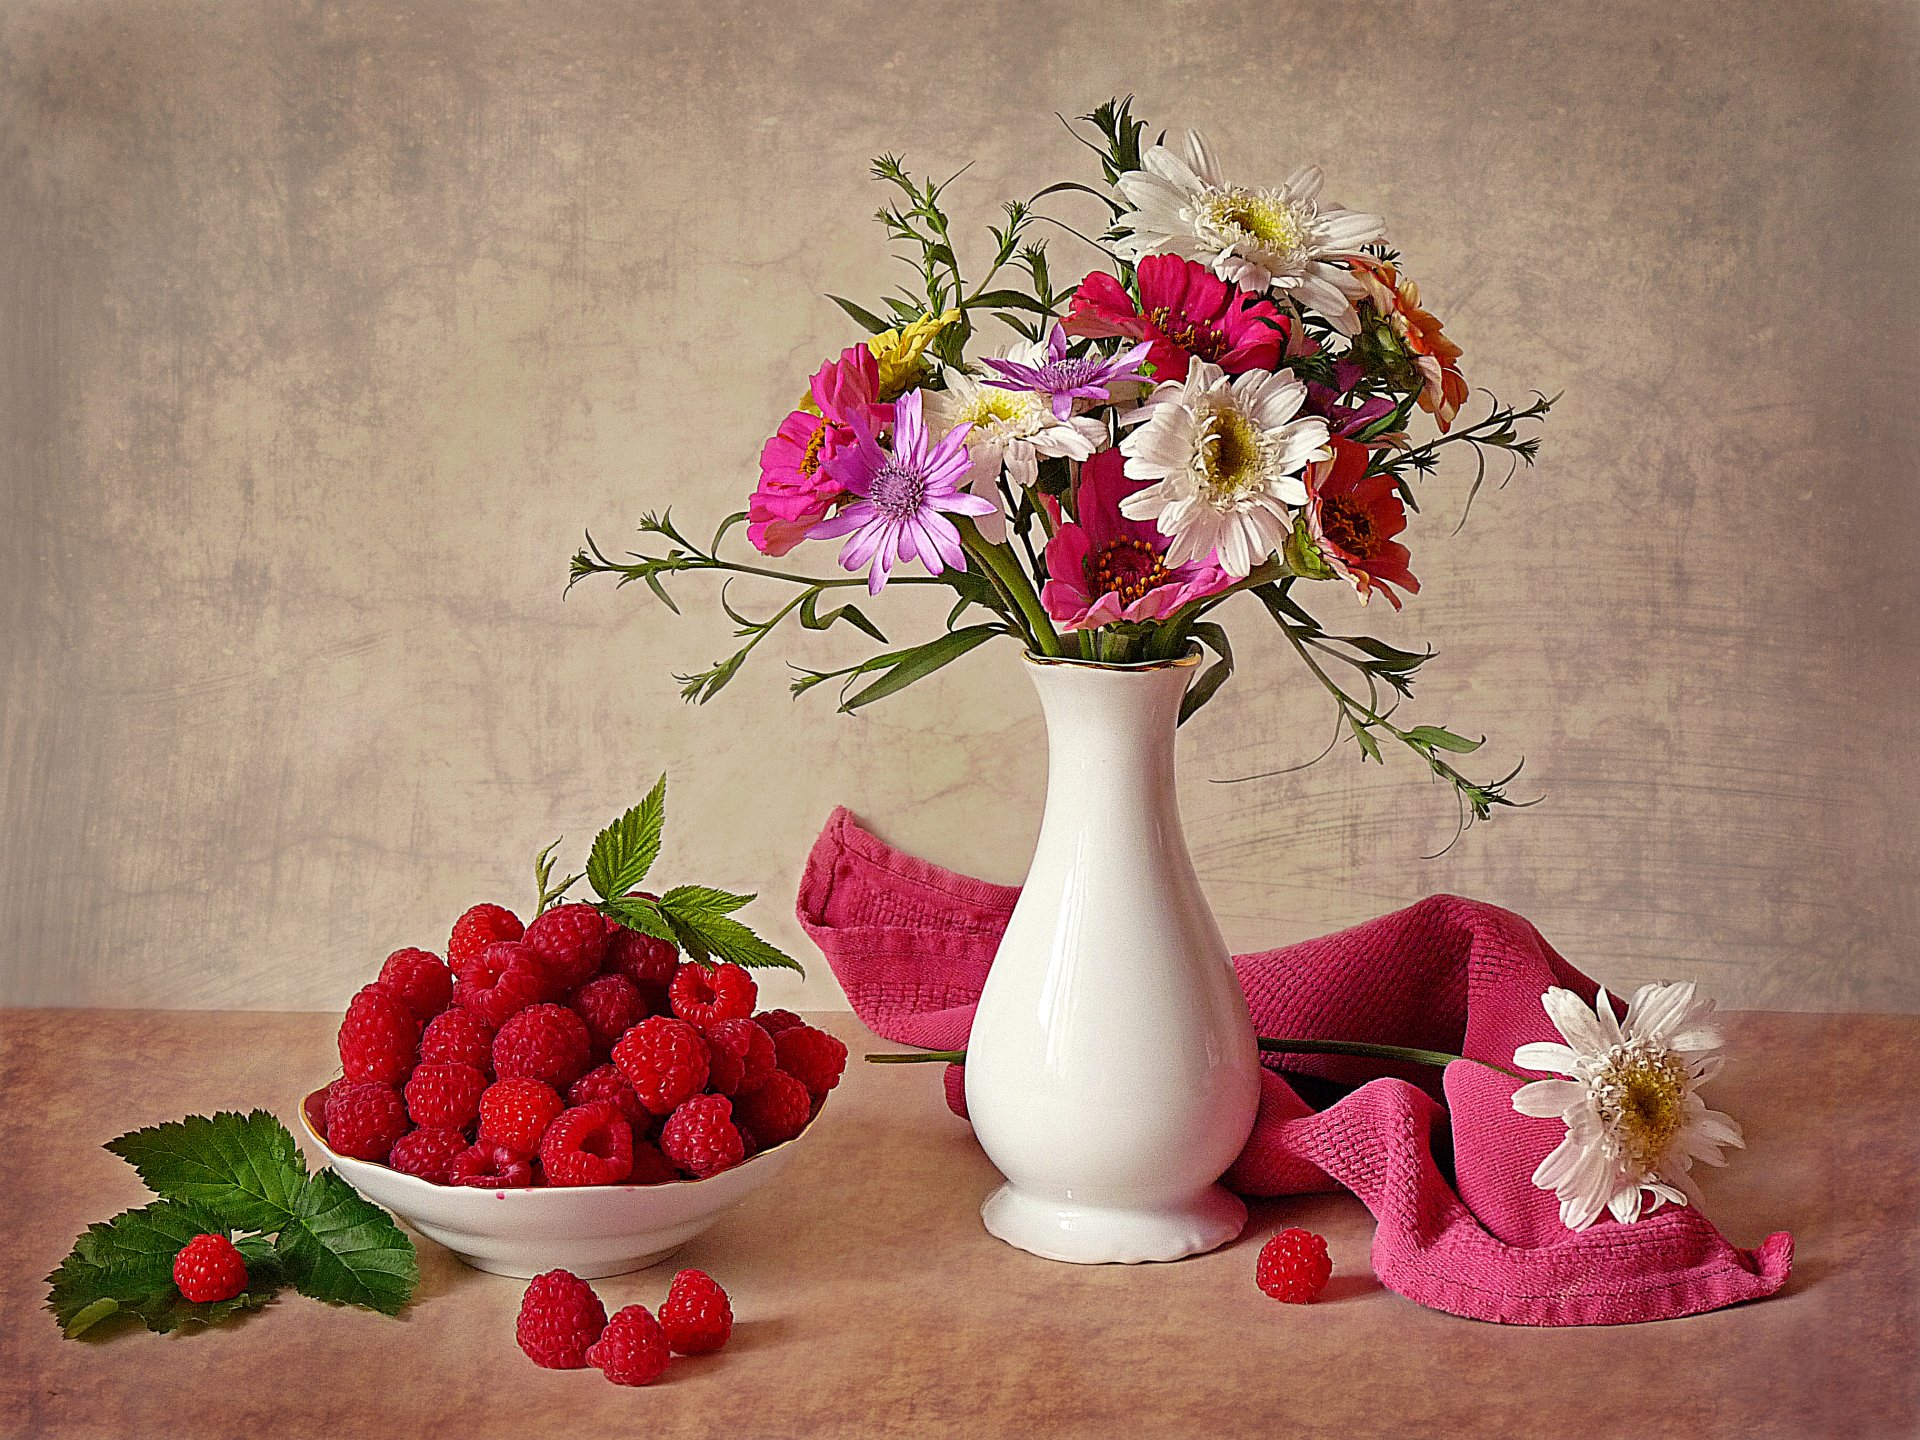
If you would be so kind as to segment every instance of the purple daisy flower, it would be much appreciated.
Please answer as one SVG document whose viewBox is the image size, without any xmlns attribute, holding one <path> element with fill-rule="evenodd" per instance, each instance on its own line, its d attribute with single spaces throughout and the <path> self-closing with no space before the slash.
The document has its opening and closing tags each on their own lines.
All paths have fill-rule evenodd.
<svg viewBox="0 0 1920 1440">
<path fill-rule="evenodd" d="M 1108 358 L 1095 354 L 1079 357 L 1068 357 L 1069 342 L 1062 326 L 1056 322 L 1049 337 L 1046 363 L 1033 365 L 1002 359 L 985 359 L 982 363 L 1002 378 L 986 380 L 986 384 L 1001 388 L 1039 392 L 1051 396 L 1053 414 L 1063 421 L 1071 416 L 1074 399 L 1108 400 L 1113 385 L 1149 379 L 1137 369 L 1152 349 L 1151 342 L 1142 342 Z"/>
<path fill-rule="evenodd" d="M 868 589 L 877 596 L 898 561 L 919 559 L 933 575 L 948 567 L 964 570 L 967 560 L 958 532 L 945 514 L 984 515 L 996 510 L 996 502 L 964 491 L 973 464 L 964 443 L 971 426 L 961 423 L 931 447 L 922 413 L 923 394 L 915 389 L 896 402 L 891 452 L 881 447 L 870 421 L 861 416 L 853 421 L 855 441 L 826 462 L 831 478 L 857 498 L 807 532 L 812 539 L 851 535 L 839 558 L 843 568 L 853 572 L 870 563 Z"/>
</svg>

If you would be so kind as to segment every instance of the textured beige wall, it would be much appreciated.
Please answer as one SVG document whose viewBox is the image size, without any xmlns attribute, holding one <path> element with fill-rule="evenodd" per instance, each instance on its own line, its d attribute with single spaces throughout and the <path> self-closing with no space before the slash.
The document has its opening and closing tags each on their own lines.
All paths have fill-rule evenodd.
<svg viewBox="0 0 1920 1440">
<path fill-rule="evenodd" d="M 984 220 L 1000 197 L 1087 172 L 1051 116 L 1132 89 L 1148 118 L 1204 127 L 1249 178 L 1320 159 L 1344 202 L 1382 211 L 1480 384 L 1566 391 L 1537 474 L 1483 497 L 1457 537 L 1465 477 L 1440 481 L 1413 537 L 1422 596 L 1380 633 L 1438 646 L 1416 713 L 1493 736 L 1492 765 L 1524 755 L 1541 807 L 1476 830 L 1439 861 L 1453 807 L 1410 763 L 1361 768 L 1347 750 L 1307 773 L 1230 787 L 1207 782 L 1310 757 L 1331 716 L 1248 613 L 1242 677 L 1182 740 L 1196 862 L 1236 945 L 1305 937 L 1445 888 L 1513 905 L 1609 982 L 1696 974 L 1736 1005 L 1917 1008 L 1915 628 L 1916 40 L 1912 4 L 1178 4 L 386 5 L 343 3 L 10 4 L 0 16 L 0 402 L 0 803 L 4 997 L 11 1002 L 283 1007 L 335 1005 L 394 945 L 435 944 L 470 899 L 525 899 L 527 857 L 558 833 L 577 845 L 666 766 L 676 783 L 668 875 L 764 889 L 758 918 L 787 942 L 798 861 L 835 801 L 935 859 L 1016 880 L 1038 819 L 1043 736 L 1011 654 L 991 655 L 853 720 L 787 697 L 781 659 L 852 655 L 844 639 L 774 647 L 706 710 L 684 708 L 670 676 L 724 654 L 725 629 L 698 583 L 678 621 L 636 591 L 560 590 L 581 527 L 615 540 L 641 509 L 669 502 L 702 524 L 742 502 L 761 440 L 821 356 L 851 339 L 822 290 L 868 295 L 887 274 L 864 160 L 889 147 L 923 168 L 976 167 L 955 190 Z M 838 1003 L 825 967 L 779 1000 Z M 1344 622 L 1351 601 L 1329 587 L 1311 597 Z"/>
</svg>

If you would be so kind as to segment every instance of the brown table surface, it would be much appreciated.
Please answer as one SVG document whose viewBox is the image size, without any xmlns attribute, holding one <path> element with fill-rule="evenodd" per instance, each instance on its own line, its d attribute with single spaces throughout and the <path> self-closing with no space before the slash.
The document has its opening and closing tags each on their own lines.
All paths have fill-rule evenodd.
<svg viewBox="0 0 1920 1440">
<path fill-rule="evenodd" d="M 593 1372 L 543 1372 L 523 1359 L 512 1339 L 521 1283 L 470 1270 L 431 1242 L 419 1241 L 422 1287 L 401 1320 L 321 1305 L 288 1292 L 264 1311 L 213 1330 L 163 1337 L 136 1331 L 99 1343 L 65 1341 L 44 1311 L 42 1282 L 84 1225 L 145 1201 L 137 1176 L 98 1144 L 126 1130 L 195 1112 L 267 1106 L 291 1122 L 299 1096 L 332 1074 L 332 1019 L 319 1014 L 0 1010 L 0 1433 L 33 1436 L 581 1436 L 1126 1436 L 1739 1437 L 1910 1436 L 1920 1427 L 1920 1338 L 1916 1338 L 1920 1156 L 1910 1098 L 1920 1089 L 1920 1017 L 1742 1014 L 1729 1017 L 1730 1062 L 1714 1088 L 1745 1126 L 1752 1148 L 1705 1181 L 1714 1219 L 1740 1244 L 1785 1227 L 1797 1236 L 1796 1274 L 1776 1298 L 1710 1315 L 1633 1327 L 1538 1330 L 1468 1322 L 1421 1308 L 1381 1288 L 1368 1270 L 1369 1215 L 1347 1195 L 1257 1203 L 1246 1235 L 1216 1254 L 1160 1267 L 1075 1267 L 1036 1260 L 987 1237 L 975 1214 L 996 1176 L 940 1098 L 937 1068 L 854 1066 L 789 1170 L 661 1268 L 597 1282 L 607 1305 L 657 1304 L 677 1263 L 710 1269 L 732 1293 L 739 1327 L 722 1355 L 681 1363 L 651 1389 L 614 1388 Z M 1320 1304 L 1288 1308 L 1265 1299 L 1251 1283 L 1258 1244 L 1285 1223 L 1327 1235 L 1337 1275 Z M 839 1014 L 822 1019 L 858 1049 L 890 1048 Z"/>
</svg>

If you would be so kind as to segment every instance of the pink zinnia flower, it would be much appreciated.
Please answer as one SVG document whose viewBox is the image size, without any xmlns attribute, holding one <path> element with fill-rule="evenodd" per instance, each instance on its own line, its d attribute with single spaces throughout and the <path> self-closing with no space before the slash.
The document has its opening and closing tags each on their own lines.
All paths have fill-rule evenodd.
<svg viewBox="0 0 1920 1440">
<path fill-rule="evenodd" d="M 837 513 L 810 528 L 809 539 L 851 535 L 839 558 L 842 567 L 853 572 L 870 563 L 868 589 L 878 595 L 897 561 L 919 559 L 936 576 L 948 567 L 965 568 L 967 561 L 958 532 L 945 514 L 986 515 L 998 509 L 994 501 L 964 491 L 973 464 L 964 443 L 971 426 L 960 423 L 936 444 L 930 444 L 922 412 L 922 393 L 916 389 L 897 401 L 891 452 L 881 447 L 871 424 L 863 418 L 853 420 L 854 443 L 836 452 L 828 462 L 833 480 L 854 499 Z"/>
<path fill-rule="evenodd" d="M 761 452 L 761 481 L 749 504 L 749 540 L 761 553 L 784 556 L 847 494 L 828 472 L 827 461 L 853 442 L 853 422 L 862 418 L 877 428 L 891 422 L 892 406 L 877 403 L 879 377 L 876 359 L 866 345 L 854 345 L 826 364 L 811 378 L 810 392 L 820 414 L 797 410 L 788 415 Z"/>
<path fill-rule="evenodd" d="M 1191 358 L 1205 359 L 1231 374 L 1277 369 L 1290 333 L 1287 320 L 1271 302 L 1238 290 L 1218 278 L 1204 265 L 1174 255 L 1153 255 L 1140 260 L 1136 270 L 1140 299 L 1137 305 L 1118 280 L 1104 272 L 1089 273 L 1075 290 L 1066 327 L 1070 334 L 1097 338 L 1119 336 L 1153 342 L 1148 355 L 1156 381 L 1185 379 Z"/>
<path fill-rule="evenodd" d="M 1096 354 L 1070 358 L 1066 333 L 1058 322 L 1051 329 L 1045 363 L 1027 364 L 1007 359 L 985 359 L 982 363 L 999 377 L 984 382 L 998 388 L 1049 395 L 1054 416 L 1063 422 L 1071 417 L 1075 399 L 1107 402 L 1115 386 L 1149 379 L 1136 368 L 1149 355 L 1151 344 L 1141 343 L 1110 357 Z"/>
<path fill-rule="evenodd" d="M 1212 557 L 1171 568 L 1164 563 L 1169 540 L 1153 522 L 1129 520 L 1120 511 L 1120 501 L 1152 482 L 1128 480 L 1121 451 L 1109 448 L 1081 466 L 1077 499 L 1077 521 L 1061 524 L 1045 549 L 1048 576 L 1041 599 L 1050 616 L 1065 629 L 1081 630 L 1122 621 L 1139 622 L 1163 620 L 1190 602 L 1217 593 L 1233 583 Z"/>
<path fill-rule="evenodd" d="M 1392 538 L 1406 527 L 1405 511 L 1391 475 L 1366 475 L 1371 453 L 1365 445 L 1337 436 L 1330 439 L 1334 458 L 1310 466 L 1305 474 L 1309 500 L 1305 509 L 1310 534 L 1323 558 L 1336 573 L 1351 581 L 1364 603 L 1376 585 L 1397 611 L 1403 603 L 1388 582 L 1416 594 L 1420 585 L 1409 569 L 1410 551 Z"/>
</svg>

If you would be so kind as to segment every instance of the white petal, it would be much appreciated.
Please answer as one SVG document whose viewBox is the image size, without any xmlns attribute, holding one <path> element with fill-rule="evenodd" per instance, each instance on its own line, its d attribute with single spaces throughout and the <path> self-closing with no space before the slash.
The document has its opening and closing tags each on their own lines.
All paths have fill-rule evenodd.
<svg viewBox="0 0 1920 1440">
<path fill-rule="evenodd" d="M 1595 1056 L 1603 1054 L 1609 1047 L 1606 1035 L 1593 1011 L 1588 1008 L 1573 991 L 1557 986 L 1546 990 L 1542 997 L 1543 1008 L 1565 1039 L 1582 1055 Z"/>
<path fill-rule="evenodd" d="M 1639 1219 L 1641 1211 L 1641 1190 L 1638 1185 L 1626 1187 L 1616 1192 L 1607 1204 L 1616 1221 L 1629 1224 L 1634 1223 Z"/>
<path fill-rule="evenodd" d="M 1523 1085 L 1512 1097 L 1512 1108 L 1518 1113 L 1538 1118 L 1560 1118 L 1571 1108 L 1584 1102 L 1586 1092 L 1584 1087 L 1571 1080 L 1540 1080 Z"/>
<path fill-rule="evenodd" d="M 1579 1054 L 1568 1046 L 1554 1042 L 1534 1042 L 1517 1047 L 1512 1062 L 1524 1069 L 1548 1071 L 1570 1076 L 1578 1074 Z"/>
<path fill-rule="evenodd" d="M 1621 1046 L 1625 1039 L 1606 988 L 1602 986 L 1597 991 L 1594 1006 L 1595 1018 L 1606 1040 L 1607 1048 Z"/>
</svg>

